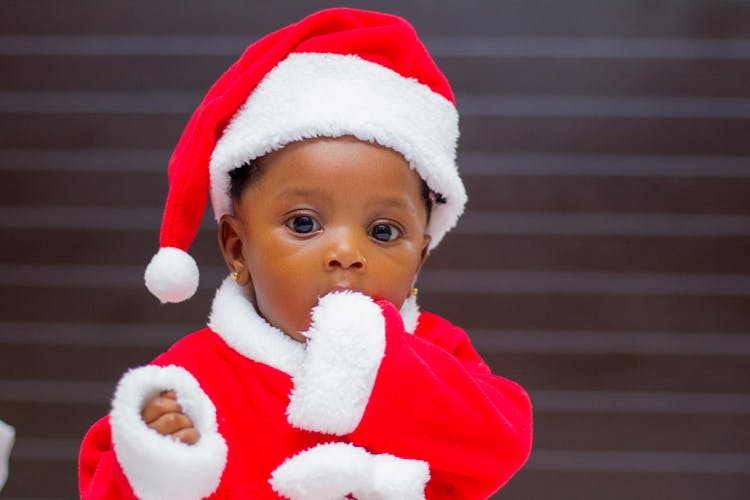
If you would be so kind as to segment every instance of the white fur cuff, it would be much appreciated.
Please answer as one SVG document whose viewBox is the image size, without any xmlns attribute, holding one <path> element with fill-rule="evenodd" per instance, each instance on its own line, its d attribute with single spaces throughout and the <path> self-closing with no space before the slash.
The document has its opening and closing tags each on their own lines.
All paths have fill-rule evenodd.
<svg viewBox="0 0 750 500">
<path fill-rule="evenodd" d="M 211 494 L 218 486 L 227 459 L 227 446 L 217 427 L 215 407 L 193 376 L 185 369 L 175 366 L 146 366 L 131 370 L 122 377 L 115 392 L 110 417 L 114 447 L 117 458 L 136 495 L 143 500 L 155 499 L 166 500 L 171 499 L 196 500 Z M 142 409 L 146 401 L 163 391 L 173 389 L 184 412 L 192 421 L 201 436 L 196 444 L 188 445 L 158 433 L 147 427 L 141 416 Z"/>
<path fill-rule="evenodd" d="M 365 449 L 346 443 L 329 443 L 316 446 L 302 452 L 287 460 L 273 472 L 270 482 L 276 492 L 292 500 L 303 500 L 314 499 L 319 500 L 340 499 L 351 493 L 358 499 L 403 500 L 421 500 L 425 498 L 424 489 L 430 477 L 428 464 L 424 461 L 403 459 L 389 455 L 373 455 Z"/>
<path fill-rule="evenodd" d="M 306 334 L 309 339 L 301 369 L 293 378 L 294 386 L 287 411 L 288 419 L 291 424 L 301 429 L 338 435 L 350 434 L 359 424 L 373 388 L 378 370 L 385 351 L 385 322 L 380 307 L 363 294 L 352 292 L 338 292 L 322 297 L 312 313 L 312 325 Z"/>
</svg>

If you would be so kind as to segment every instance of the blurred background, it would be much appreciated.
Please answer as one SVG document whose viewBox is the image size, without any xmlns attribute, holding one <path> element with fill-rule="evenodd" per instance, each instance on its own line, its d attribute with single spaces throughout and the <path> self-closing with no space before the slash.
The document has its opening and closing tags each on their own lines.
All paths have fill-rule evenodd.
<svg viewBox="0 0 750 500">
<path fill-rule="evenodd" d="M 462 120 L 460 162 L 470 198 L 467 214 L 432 257 L 419 283 L 421 304 L 466 328 L 493 371 L 524 384 L 535 403 L 535 449 L 528 464 L 495 499 L 745 498 L 750 488 L 750 51 L 750 2 L 668 0 L 426 1 L 350 1 L 350 6 L 379 9 L 406 16 L 416 27 L 454 87 Z M 199 294 L 186 304 L 162 306 L 142 287 L 142 270 L 158 246 L 158 228 L 167 187 L 166 162 L 188 118 L 210 84 L 255 38 L 334 2 L 147 0 L 129 1 L 0 1 L 0 418 L 17 428 L 8 481 L 0 499 L 76 498 L 76 457 L 82 435 L 107 409 L 115 381 L 129 367 L 145 364 L 181 335 L 204 326 L 215 288 L 226 273 L 216 248 L 214 224 L 208 216 L 193 249 L 203 273 Z"/>
</svg>

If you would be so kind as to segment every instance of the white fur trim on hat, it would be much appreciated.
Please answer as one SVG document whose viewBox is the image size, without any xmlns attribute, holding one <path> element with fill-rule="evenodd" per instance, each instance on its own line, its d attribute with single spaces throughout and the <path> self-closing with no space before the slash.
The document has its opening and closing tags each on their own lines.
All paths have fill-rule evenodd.
<svg viewBox="0 0 750 500">
<path fill-rule="evenodd" d="M 234 116 L 214 148 L 210 162 L 211 196 L 216 219 L 232 211 L 229 189 L 229 172 L 249 161 L 281 148 L 292 142 L 319 137 L 337 137 L 352 135 L 363 141 L 374 142 L 399 152 L 433 190 L 443 195 L 448 203 L 434 205 L 428 231 L 432 237 L 430 248 L 434 248 L 463 212 L 467 197 L 455 164 L 458 135 L 458 115 L 454 104 L 414 78 L 406 78 L 381 65 L 366 61 L 357 56 L 322 53 L 292 53 L 269 72 Z"/>
<path fill-rule="evenodd" d="M 358 426 L 370 397 L 378 370 L 385 351 L 385 322 L 380 307 L 365 295 L 355 292 L 335 292 L 322 297 L 312 312 L 312 325 L 305 335 L 309 338 L 302 365 L 293 378 L 294 385 L 287 410 L 288 421 L 296 427 L 306 430 L 341 435 L 349 434 Z"/>
<path fill-rule="evenodd" d="M 110 418 L 115 454 L 135 494 L 143 500 L 193 500 L 197 500 L 209 495 L 217 489 L 227 458 L 227 444 L 218 431 L 215 407 L 193 376 L 183 368 L 171 365 L 166 367 L 146 366 L 130 370 L 121 378 L 114 396 Z M 174 390 L 184 413 L 189 417 L 200 434 L 199 442 L 189 445 L 160 434 L 147 427 L 141 416 L 142 409 L 146 402 L 164 390 Z"/>
<path fill-rule="evenodd" d="M 420 500 L 425 498 L 424 489 L 430 478 L 429 467 L 425 461 L 405 459 L 385 454 L 375 455 L 360 447 L 345 443 L 326 443 L 306 450 L 287 460 L 272 473 L 270 484 L 277 493 L 292 500 L 325 499 L 339 499 L 351 494 L 360 499 L 376 498 L 383 500 Z"/>
<path fill-rule="evenodd" d="M 144 276 L 145 284 L 149 291 L 163 303 L 174 303 L 181 302 L 192 297 L 198 288 L 199 280 L 199 270 L 195 261 L 189 254 L 180 249 L 172 247 L 162 247 L 153 257 L 146 269 Z"/>
</svg>

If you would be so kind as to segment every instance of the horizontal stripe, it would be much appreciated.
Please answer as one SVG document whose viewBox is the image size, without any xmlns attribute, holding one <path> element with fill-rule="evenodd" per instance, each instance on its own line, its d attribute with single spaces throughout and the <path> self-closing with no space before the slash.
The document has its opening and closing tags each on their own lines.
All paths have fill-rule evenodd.
<svg viewBox="0 0 750 500">
<path fill-rule="evenodd" d="M 637 473 L 646 472 L 655 473 L 745 475 L 750 473 L 750 454 L 740 453 L 699 453 L 677 452 L 619 451 L 541 450 L 534 450 L 526 467 L 530 470 L 587 472 L 630 472 Z"/>
<path fill-rule="evenodd" d="M 202 95 L 197 93 L 163 92 L 0 92 L 0 113 L 60 113 L 83 114 L 187 114 L 192 112 L 202 99 Z"/>
<path fill-rule="evenodd" d="M 461 218 L 454 231 L 461 234 L 484 235 L 595 235 L 618 236 L 666 236 L 695 237 L 750 236 L 750 216 L 738 215 L 615 213 L 518 212 L 469 211 Z M 15 206 L 11 207 L 0 207 L 0 228 L 72 229 L 118 231 L 123 230 L 140 230 L 159 231 L 163 213 L 162 208 L 119 207 Z M 211 209 L 207 209 L 200 230 L 215 231 L 216 227 Z"/>
<path fill-rule="evenodd" d="M 57 266 L 47 265 L 0 265 L 0 285 L 6 286 L 82 288 L 139 288 L 144 287 L 143 275 L 146 263 L 142 266 L 92 265 Z M 209 269 L 203 268 L 201 288 L 208 288 L 206 275 L 217 275 L 219 270 L 218 266 Z"/>
<path fill-rule="evenodd" d="M 467 152 L 459 155 L 458 160 L 462 175 L 525 176 L 576 176 L 597 177 L 620 176 L 632 177 L 737 178 L 750 178 L 750 162 L 747 157 L 734 156 L 668 155 L 563 154 L 514 154 Z M 129 172 L 151 172 L 166 175 L 168 161 L 172 151 L 165 149 L 24 150 L 7 150 L 0 150 L 0 171 Z"/>
<path fill-rule="evenodd" d="M 750 99 L 743 98 L 699 97 L 642 97 L 620 96 L 558 96 L 482 95 L 458 95 L 457 106 L 462 115 L 479 116 L 521 116 L 544 117 L 595 117 L 618 118 L 750 118 Z"/>
<path fill-rule="evenodd" d="M 462 175 L 523 176 L 564 176 L 607 177 L 612 176 L 655 178 L 671 177 L 698 178 L 750 178 L 750 159 L 746 157 L 690 155 L 625 155 L 603 154 L 513 154 L 491 153 L 466 153 L 459 156 L 458 160 Z"/>
<path fill-rule="evenodd" d="M 529 331 L 471 330 L 470 335 L 474 346 L 482 353 L 500 353 L 504 352 L 527 353 L 604 354 L 679 355 L 692 356 L 697 355 L 750 356 L 750 334 L 703 333 L 631 332 Z M 155 347 L 169 345 L 188 333 L 203 327 L 203 324 L 165 324 L 147 323 L 113 324 L 66 322 L 62 323 L 0 322 L 0 343 L 20 345 L 110 346 Z"/>
<path fill-rule="evenodd" d="M 13 448 L 11 455 L 13 460 L 65 461 L 77 461 L 81 444 L 81 440 L 59 439 L 48 439 L 18 438 Z"/>
<path fill-rule="evenodd" d="M 633 37 L 626 38 L 608 37 L 511 37 L 489 36 L 433 36 L 425 38 L 425 44 L 435 57 L 466 57 L 517 58 L 588 59 L 699 59 L 703 60 L 720 59 L 750 59 L 750 40 L 746 39 L 667 38 Z"/>
<path fill-rule="evenodd" d="M 126 208 L 104 207 L 5 207 L 0 209 L 0 228 L 36 228 L 59 229 L 110 230 L 141 230 L 158 231 L 162 218 L 163 210 L 159 208 L 140 208 L 136 207 Z"/>
<path fill-rule="evenodd" d="M 115 388 L 115 384 L 106 382 L 70 381 L 29 380 L 0 380 L 0 401 L 11 402 L 71 403 L 109 403 Z"/>
<path fill-rule="evenodd" d="M 700 474 L 744 475 L 750 473 L 750 455 L 743 453 L 700 453 L 678 452 L 622 451 L 577 450 L 554 450 L 534 449 L 525 468 L 529 470 L 560 471 L 619 472 L 653 472 L 687 474 L 695 473 Z M 22 438 L 17 440 L 13 452 L 13 459 L 30 460 L 77 461 L 80 444 L 79 440 Z"/>
<path fill-rule="evenodd" d="M 434 293 L 493 294 L 601 294 L 624 295 L 728 296 L 750 296 L 750 275 L 689 274 L 667 273 L 620 273 L 476 270 L 441 270 L 424 270 L 418 283 Z M 144 266 L 114 265 L 0 265 L 0 286 L 22 287 L 109 288 L 142 288 Z M 228 272 L 224 266 L 203 266 L 202 271 L 201 288 L 215 288 Z"/>
<path fill-rule="evenodd" d="M 591 413 L 664 414 L 684 415 L 688 414 L 725 415 L 743 415 L 750 414 L 750 394 L 725 394 L 658 392 L 615 391 L 529 390 L 535 412 L 568 413 L 587 414 Z M 11 402 L 76 403 L 108 403 L 115 388 L 115 382 L 66 381 L 52 380 L 0 380 L 0 401 Z"/>
<path fill-rule="evenodd" d="M 672 214 L 618 213 L 510 212 L 472 211 L 466 213 L 460 220 L 454 231 L 465 234 L 496 235 L 604 235 L 627 236 L 692 236 L 699 237 L 750 236 L 750 216 L 738 215 Z"/>
<path fill-rule="evenodd" d="M 0 55 L 87 56 L 224 56 L 233 55 L 238 57 L 246 46 L 256 40 L 259 36 L 194 35 L 1 35 L 0 40 Z"/>
<path fill-rule="evenodd" d="M 692 414 L 721 415 L 750 415 L 750 394 L 731 394 L 654 392 L 595 391 L 531 390 L 530 395 L 535 411 L 563 413 L 671 414 L 678 415 Z"/>
<path fill-rule="evenodd" d="M 665 273 L 610 273 L 588 272 L 520 271 L 472 270 L 442 270 L 424 270 L 420 276 L 419 284 L 432 292 L 450 292 L 468 294 L 498 293 L 503 294 L 565 294 L 646 295 L 685 295 L 750 296 L 750 276 L 741 275 L 691 274 Z"/>
<path fill-rule="evenodd" d="M 642 97 L 618 96 L 586 97 L 582 96 L 508 95 L 458 95 L 457 100 L 458 111 L 464 116 L 610 117 L 615 118 L 750 118 L 750 99 L 713 97 Z M 0 92 L 0 113 L 62 113 L 85 114 L 190 114 L 201 100 L 203 95 L 197 93 L 175 92 Z"/>
<path fill-rule="evenodd" d="M 492 352 L 586 354 L 630 354 L 653 355 L 683 355 L 687 356 L 702 355 L 745 356 L 750 355 L 750 334 L 704 333 L 630 332 L 535 331 L 471 330 L 470 335 L 474 346 L 481 352 L 487 353 Z M 0 325 L 0 333 L 5 328 Z"/>
<path fill-rule="evenodd" d="M 669 38 L 565 37 L 442 36 L 424 36 L 423 41 L 434 57 L 544 58 L 601 59 L 750 59 L 750 40 L 744 39 Z M 247 45 L 258 39 L 257 35 L 240 36 L 220 35 L 2 35 L 0 39 L 0 55 L 44 55 L 168 56 L 238 56 Z"/>
<path fill-rule="evenodd" d="M 8 496 L 2 496 L 3 500 L 69 500 L 69 498 L 63 497 L 45 497 L 31 496 L 33 497 L 26 496 L 22 497 Z"/>
<path fill-rule="evenodd" d="M 6 149 L 0 151 L 0 171 L 9 171 L 92 172 L 152 172 L 166 175 L 168 162 L 172 150 L 164 149 L 34 149 L 18 150 Z"/>
<path fill-rule="evenodd" d="M 183 336 L 204 326 L 199 324 L 188 325 L 133 323 L 134 324 L 66 323 L 0 322 L 0 344 L 56 346 L 147 347 L 169 346 Z"/>
</svg>

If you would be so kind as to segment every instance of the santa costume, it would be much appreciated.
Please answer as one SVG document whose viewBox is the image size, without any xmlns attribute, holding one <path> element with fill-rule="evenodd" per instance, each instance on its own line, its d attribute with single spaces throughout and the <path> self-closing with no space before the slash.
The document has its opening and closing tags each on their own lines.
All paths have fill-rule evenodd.
<svg viewBox="0 0 750 500">
<path fill-rule="evenodd" d="M 487 498 L 498 489 L 526 462 L 531 446 L 531 407 L 525 391 L 512 381 L 493 375 L 469 342 L 466 332 L 433 314 L 420 312 L 412 298 L 401 309 L 352 291 L 326 295 L 312 311 L 307 344 L 294 341 L 259 315 L 245 289 L 228 277 L 215 295 L 208 327 L 187 336 L 147 366 L 128 371 L 119 382 L 109 415 L 96 423 L 83 440 L 79 474 L 81 498 L 198 499 L 202 498 L 393 499 Z M 306 138 L 353 136 L 399 152 L 444 203 L 435 204 L 427 229 L 433 249 L 461 215 L 467 198 L 455 164 L 458 118 L 451 88 L 407 21 L 395 16 L 351 9 L 328 9 L 271 34 L 251 45 L 212 87 L 191 118 L 169 163 L 170 185 L 160 237 L 160 249 L 146 269 L 146 286 L 164 303 L 188 299 L 198 287 L 198 267 L 186 251 L 195 236 L 210 195 L 216 219 L 232 211 L 228 172 L 254 159 Z M 164 390 L 174 390 L 179 404 L 201 435 L 192 446 L 150 430 L 140 416 L 145 403 Z"/>
</svg>

